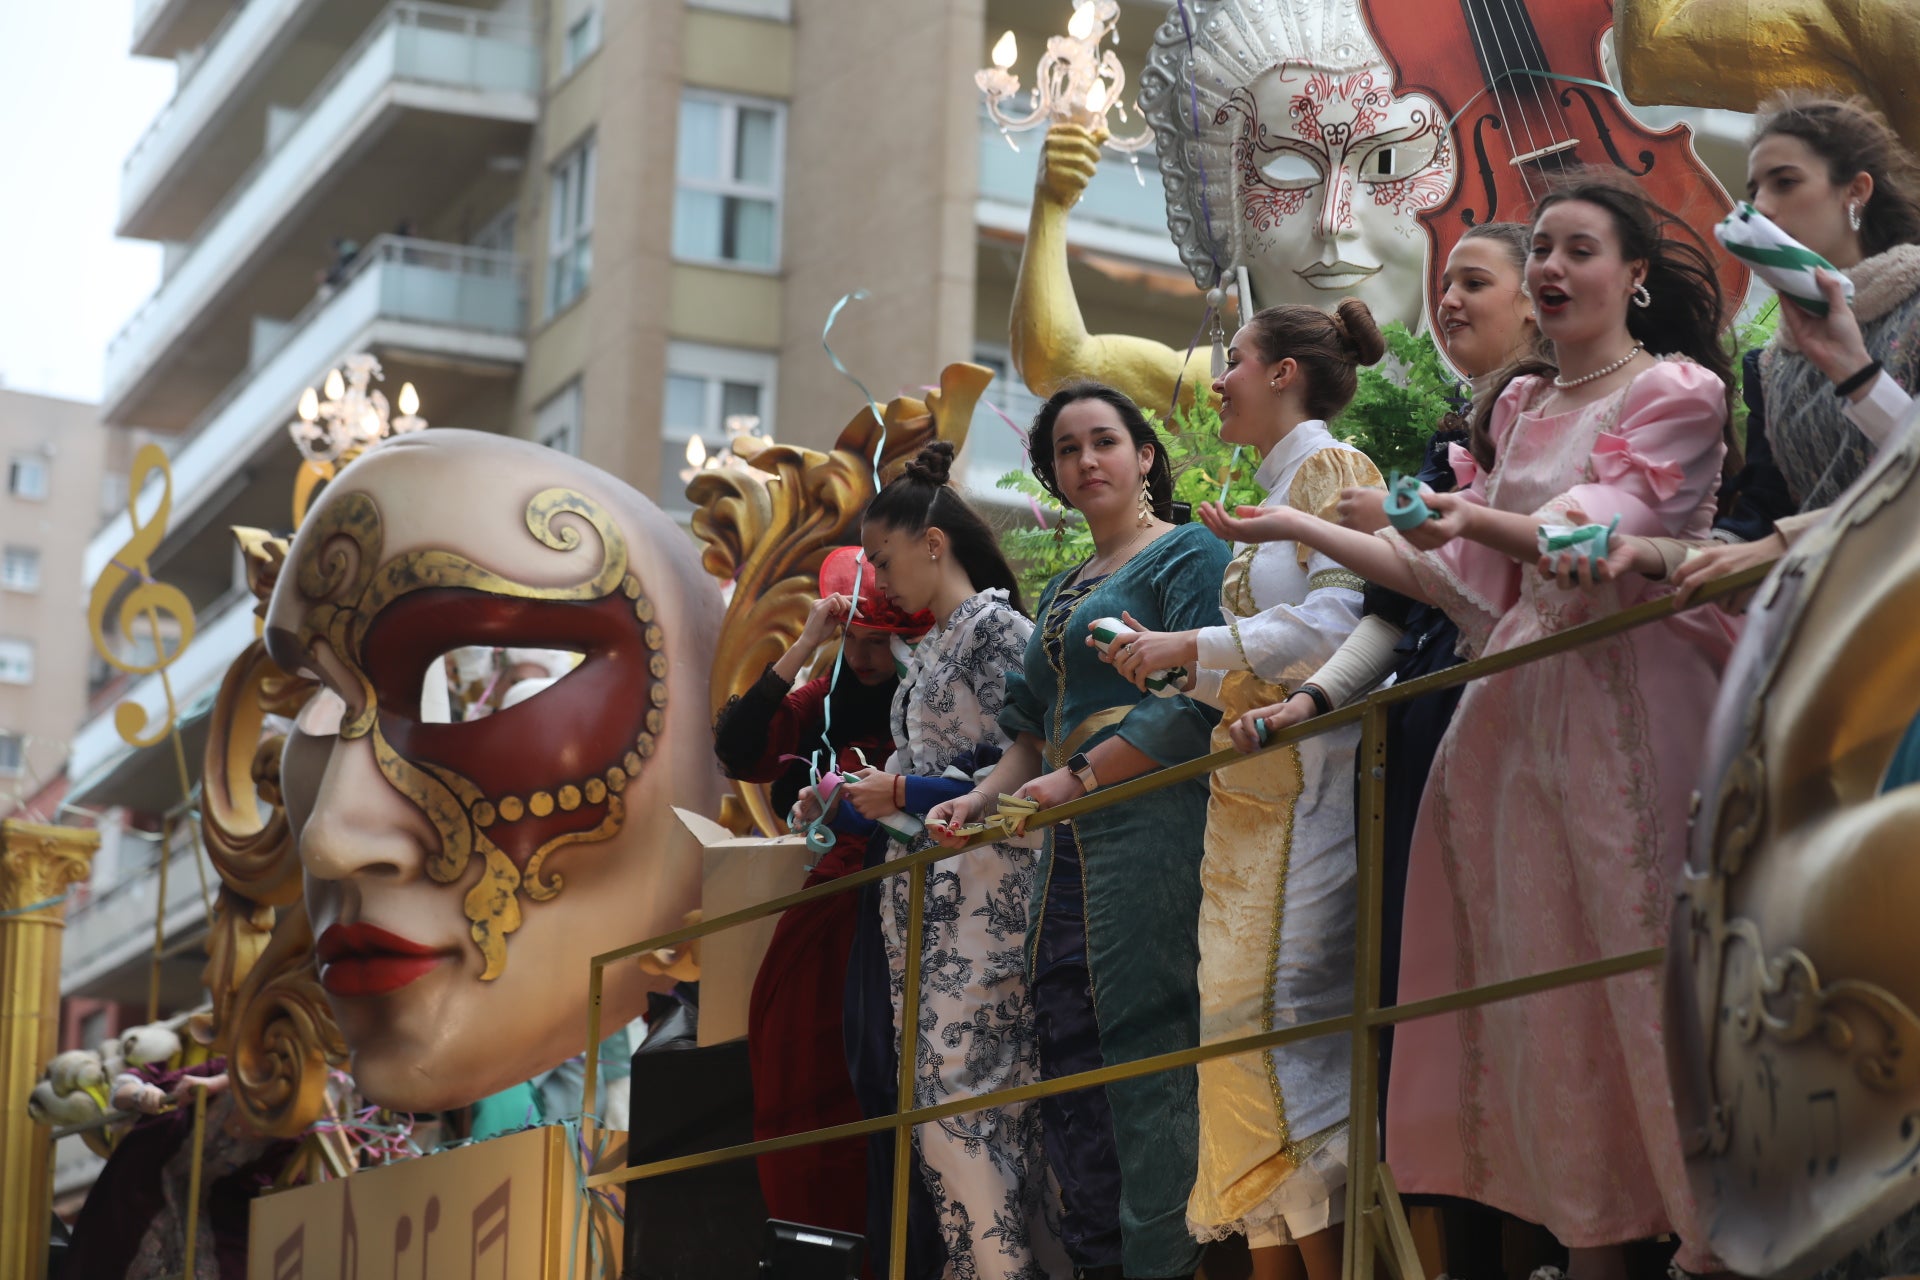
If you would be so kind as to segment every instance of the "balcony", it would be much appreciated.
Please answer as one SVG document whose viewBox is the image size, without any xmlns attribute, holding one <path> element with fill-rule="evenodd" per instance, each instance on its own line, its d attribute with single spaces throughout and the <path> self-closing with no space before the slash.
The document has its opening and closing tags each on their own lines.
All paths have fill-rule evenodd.
<svg viewBox="0 0 1920 1280">
<path fill-rule="evenodd" d="M 69 910 L 63 941 L 61 987 L 62 996 L 89 996 L 143 1006 L 146 1002 L 160 893 L 158 848 L 153 861 Z M 205 866 L 197 824 L 184 821 L 176 825 L 168 853 L 161 997 L 162 1009 L 190 1008 L 202 999 L 198 976 L 205 959 L 193 946 L 203 934 L 206 922 L 198 870 L 205 869 L 209 895 L 217 888 L 217 877 L 210 866 Z"/>
<path fill-rule="evenodd" d="M 225 548 L 212 548 L 212 557 L 188 554 L 189 542 L 223 541 L 234 522 L 283 529 L 288 523 L 292 479 L 299 460 L 284 432 L 300 393 L 347 353 L 365 350 L 381 356 L 390 386 L 415 381 L 431 422 L 503 430 L 511 398 L 498 392 L 525 359 L 525 272 L 514 255 L 398 237 L 381 237 L 360 256 L 338 289 L 316 298 L 286 326 L 264 326 L 249 366 L 182 437 L 172 455 L 173 501 L 168 539 L 154 561 L 156 577 L 170 581 L 169 561 L 227 563 Z M 88 723 L 76 738 L 68 770 L 78 787 L 94 792 L 110 785 L 118 756 L 133 754 L 119 742 L 108 711 Z M 131 537 L 131 523 L 122 512 L 88 542 L 83 579 L 92 582 Z M 182 706 L 190 697 L 180 667 L 210 647 L 212 638 L 203 632 L 173 672 Z M 157 481 L 141 499 L 140 510 L 151 511 L 158 502 Z M 225 649 L 220 668 L 251 638 L 251 633 Z"/>
<path fill-rule="evenodd" d="M 134 0 L 131 53 L 142 57 L 169 58 L 202 46 L 235 5 L 236 0 Z"/>
<path fill-rule="evenodd" d="M 1159 264 L 1179 264 L 1167 227 L 1163 187 L 1154 151 L 1150 148 L 1138 154 L 1138 173 L 1127 158 L 1107 152 L 1069 222 L 1069 239 L 1074 246 Z M 979 118 L 979 193 L 975 219 L 982 228 L 1023 238 L 1025 234 L 1044 134 L 1040 128 L 1013 137 L 1019 148 L 1017 152 L 983 110 Z"/>
<path fill-rule="evenodd" d="M 191 238 L 210 211 L 265 148 L 269 122 L 285 109 L 277 104 L 303 100 L 377 14 L 373 0 L 350 0 L 314 13 L 318 0 L 249 0 L 228 10 L 192 59 L 182 61 L 174 95 L 161 109 L 123 162 L 117 234 L 124 237 L 179 242 Z"/>
<path fill-rule="evenodd" d="M 166 431 L 179 431 L 243 370 L 256 317 L 280 318 L 294 313 L 310 295 L 328 244 L 339 237 L 364 243 L 395 224 L 443 211 L 449 195 L 494 181 L 500 205 L 511 201 L 538 106 L 539 43 L 531 25 L 470 10 L 409 0 L 391 7 L 345 56 L 204 223 L 166 280 L 113 340 L 106 357 L 104 417 Z"/>
</svg>

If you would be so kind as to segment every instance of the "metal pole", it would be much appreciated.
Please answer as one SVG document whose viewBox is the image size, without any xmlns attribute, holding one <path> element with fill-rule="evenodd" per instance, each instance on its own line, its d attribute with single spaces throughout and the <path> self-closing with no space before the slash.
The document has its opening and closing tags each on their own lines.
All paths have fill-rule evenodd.
<svg viewBox="0 0 1920 1280">
<path fill-rule="evenodd" d="M 1360 1280 L 1373 1274 L 1373 1234 L 1365 1221 L 1378 1211 L 1375 1192 L 1375 1171 L 1379 1163 L 1379 1093 L 1377 1076 L 1379 1031 L 1366 1017 L 1378 1008 L 1380 986 L 1386 712 L 1382 705 L 1369 704 L 1362 720 L 1362 734 L 1357 760 L 1356 884 L 1354 1026 L 1351 1036 L 1349 1127 L 1349 1168 L 1343 1273 L 1345 1280 Z"/>
<path fill-rule="evenodd" d="M 905 942 L 904 983 L 900 1022 L 898 1087 L 896 1113 L 903 1115 L 914 1110 L 924 919 L 927 868 L 924 863 L 915 866 L 909 876 L 909 908 Z M 912 1125 L 902 1120 L 895 1129 L 889 1273 L 893 1280 L 906 1280 L 907 1223 Z"/>
<path fill-rule="evenodd" d="M 199 1221 L 204 1152 L 206 1098 L 206 1083 L 189 1077 L 188 1082 L 194 1093 L 194 1116 L 184 1258 L 184 1280 L 194 1280 L 196 1269 L 197 1229 Z"/>
</svg>

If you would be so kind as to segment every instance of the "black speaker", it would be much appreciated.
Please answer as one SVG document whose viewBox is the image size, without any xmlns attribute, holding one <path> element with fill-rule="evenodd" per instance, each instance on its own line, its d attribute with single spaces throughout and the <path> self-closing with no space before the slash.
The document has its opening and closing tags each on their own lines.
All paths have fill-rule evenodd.
<svg viewBox="0 0 1920 1280">
<path fill-rule="evenodd" d="M 750 1158 L 627 1183 L 624 1280 L 757 1280 L 761 1275 L 759 1244 L 767 1217 L 754 1162 Z M 650 1034 L 632 1060 L 629 1167 L 752 1141 L 752 1089 L 745 1040 L 700 1049 L 692 1044 L 692 1023 L 657 1007 L 649 1010 Z"/>
<path fill-rule="evenodd" d="M 865 1241 L 861 1235 L 771 1219 L 766 1224 L 761 1273 L 765 1280 L 859 1280 Z"/>
</svg>

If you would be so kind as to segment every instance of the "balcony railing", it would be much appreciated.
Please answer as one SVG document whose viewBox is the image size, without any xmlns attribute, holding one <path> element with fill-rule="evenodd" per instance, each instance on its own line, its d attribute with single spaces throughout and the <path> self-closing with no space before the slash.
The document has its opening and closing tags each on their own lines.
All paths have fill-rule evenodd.
<svg viewBox="0 0 1920 1280">
<path fill-rule="evenodd" d="M 134 872 L 73 908 L 67 917 L 63 944 L 61 990 L 69 995 L 144 955 L 150 955 L 154 944 L 156 912 L 160 901 L 160 860 L 157 855 L 151 864 Z M 184 819 L 175 824 L 167 861 L 165 928 L 169 939 L 206 921 L 199 862 L 203 858 L 197 823 Z M 213 886 L 214 874 L 206 868 L 209 891 Z M 251 622 L 251 607 L 239 611 Z"/>
<path fill-rule="evenodd" d="M 117 401 L 160 354 L 167 341 L 209 302 L 269 231 L 298 210 L 316 179 L 351 148 L 349 134 L 364 127 L 370 109 L 397 84 L 418 84 L 513 96 L 520 100 L 501 109 L 515 118 L 533 119 L 541 76 L 537 35 L 529 23 L 472 10 L 408 0 L 392 7 L 316 89 L 278 145 L 265 152 L 203 224 L 176 270 L 127 322 L 108 346 L 105 371 L 106 401 Z"/>
<path fill-rule="evenodd" d="M 231 9 L 209 36 L 199 56 L 183 65 L 172 97 L 163 106 L 123 161 L 119 216 L 123 225 L 193 138 L 206 128 L 229 100 L 238 77 L 259 61 L 304 0 L 250 0 Z"/>
<path fill-rule="evenodd" d="M 357 258 L 342 284 L 313 301 L 282 329 L 270 349 L 255 351 L 253 362 L 176 442 L 172 451 L 173 525 L 185 528 L 193 513 L 289 422 L 300 392 L 350 351 L 380 348 L 384 335 L 404 325 L 409 349 L 466 360 L 515 364 L 524 358 L 525 274 L 521 261 L 509 253 L 388 236 L 377 239 Z M 84 563 L 85 579 L 92 582 L 132 534 L 129 518 L 122 512 L 90 540 Z M 79 766 L 85 731 L 76 744 L 72 777 L 85 778 L 91 769 Z M 151 510 L 158 494 L 152 489 L 141 499 L 140 510 Z"/>
</svg>

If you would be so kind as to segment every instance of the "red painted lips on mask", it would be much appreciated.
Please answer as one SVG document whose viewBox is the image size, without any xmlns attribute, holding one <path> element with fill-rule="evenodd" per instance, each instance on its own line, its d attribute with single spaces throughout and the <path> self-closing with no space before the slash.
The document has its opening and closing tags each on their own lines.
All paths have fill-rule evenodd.
<svg viewBox="0 0 1920 1280">
<path fill-rule="evenodd" d="M 453 957 L 448 952 L 436 950 L 367 923 L 329 926 L 316 941 L 315 952 L 323 988 L 336 997 L 362 997 L 388 994 L 407 985 Z"/>
</svg>

